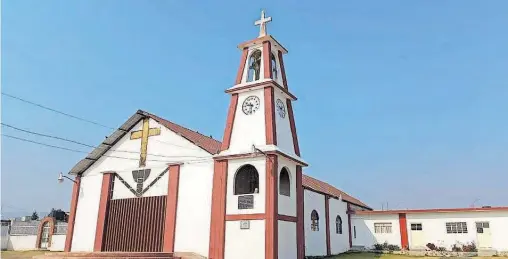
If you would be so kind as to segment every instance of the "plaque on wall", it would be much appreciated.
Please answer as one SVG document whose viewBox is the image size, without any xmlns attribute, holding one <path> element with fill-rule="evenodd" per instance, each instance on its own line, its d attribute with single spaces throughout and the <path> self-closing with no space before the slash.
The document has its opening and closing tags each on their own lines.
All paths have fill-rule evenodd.
<svg viewBox="0 0 508 259">
<path fill-rule="evenodd" d="M 241 220 L 240 223 L 240 229 L 250 229 L 250 221 L 248 220 Z"/>
<path fill-rule="evenodd" d="M 242 196 L 238 196 L 238 209 L 253 209 L 254 201 L 254 196 L 252 195 L 240 195 Z"/>
</svg>

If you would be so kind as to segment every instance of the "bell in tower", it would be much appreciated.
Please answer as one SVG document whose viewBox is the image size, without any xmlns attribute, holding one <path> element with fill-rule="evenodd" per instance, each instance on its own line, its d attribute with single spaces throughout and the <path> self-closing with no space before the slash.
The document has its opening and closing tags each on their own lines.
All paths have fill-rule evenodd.
<svg viewBox="0 0 508 259">
<path fill-rule="evenodd" d="M 273 259 L 277 258 L 286 259 L 303 258 L 303 204 L 302 167 L 307 165 L 300 155 L 292 104 L 297 99 L 288 89 L 282 56 L 288 51 L 268 33 L 265 25 L 273 19 L 266 16 L 263 10 L 260 20 L 254 23 L 260 26 L 259 37 L 239 45 L 242 55 L 235 83 L 232 87 L 226 90 L 231 98 L 221 152 L 214 157 L 214 174 L 212 196 L 212 209 L 209 257 L 214 259 L 259 258 Z"/>
</svg>

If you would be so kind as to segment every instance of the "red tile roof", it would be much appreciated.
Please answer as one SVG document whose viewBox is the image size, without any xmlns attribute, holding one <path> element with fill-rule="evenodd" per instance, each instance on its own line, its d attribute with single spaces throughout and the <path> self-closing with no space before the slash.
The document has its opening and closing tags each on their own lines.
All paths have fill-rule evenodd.
<svg viewBox="0 0 508 259">
<path fill-rule="evenodd" d="M 350 203 L 363 207 L 367 209 L 371 209 L 371 208 L 359 200 L 342 191 L 327 183 L 306 175 L 303 175 L 302 181 L 304 188 L 312 190 L 317 192 L 326 194 L 335 197 L 342 197 L 342 199 Z"/>
<path fill-rule="evenodd" d="M 147 112 L 142 111 L 143 114 L 150 117 L 169 129 L 180 135 L 210 153 L 215 154 L 220 152 L 221 142 L 210 137 L 184 127 Z M 369 209 L 371 208 L 359 200 L 325 182 L 316 179 L 306 175 L 303 175 L 302 183 L 305 188 L 335 197 L 340 197 L 347 202 Z"/>
</svg>

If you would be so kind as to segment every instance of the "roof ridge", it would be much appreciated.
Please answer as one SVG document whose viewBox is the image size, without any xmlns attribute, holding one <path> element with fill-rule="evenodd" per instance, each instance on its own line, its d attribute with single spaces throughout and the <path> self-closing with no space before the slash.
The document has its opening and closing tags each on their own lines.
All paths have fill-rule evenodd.
<svg viewBox="0 0 508 259">
<path fill-rule="evenodd" d="M 166 119 L 149 112 L 141 110 L 138 110 L 138 112 L 139 112 L 150 117 L 154 117 L 165 121 L 170 123 L 176 126 L 200 135 L 202 136 L 218 142 L 222 142 L 210 136 L 208 136 L 196 130 L 194 130 L 182 125 Z"/>
</svg>

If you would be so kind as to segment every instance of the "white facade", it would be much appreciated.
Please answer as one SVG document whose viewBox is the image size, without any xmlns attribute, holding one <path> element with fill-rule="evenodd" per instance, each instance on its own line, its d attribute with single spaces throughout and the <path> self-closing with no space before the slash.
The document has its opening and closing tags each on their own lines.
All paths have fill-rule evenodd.
<svg viewBox="0 0 508 259">
<path fill-rule="evenodd" d="M 212 155 L 181 136 L 161 125 L 151 118 L 148 123 L 150 128 L 156 127 L 161 129 L 160 135 L 149 137 L 146 167 L 152 170 L 147 182 L 150 182 L 167 168 L 168 163 L 182 162 L 180 169 L 179 189 L 178 193 L 179 199 L 185 202 L 178 202 L 175 244 L 175 250 L 183 252 L 189 251 L 204 255 L 208 254 L 213 166 Z M 74 233 L 72 241 L 72 251 L 93 251 L 103 176 L 103 172 L 114 171 L 124 179 L 127 183 L 135 188 L 136 184 L 130 172 L 139 168 L 138 162 L 141 139 L 130 140 L 130 131 L 122 137 L 110 150 L 82 174 L 74 228 Z M 168 195 L 168 173 L 166 173 L 156 184 L 145 193 L 142 197 Z M 115 181 L 112 198 L 115 199 L 136 197 L 115 176 Z M 142 120 L 132 128 L 131 132 L 141 130 Z M 114 156 L 132 158 L 132 160 L 114 158 Z"/>
<path fill-rule="evenodd" d="M 331 254 L 338 254 L 346 252 L 350 249 L 349 244 L 349 227 L 348 222 L 347 207 L 347 203 L 342 200 L 331 198 L 329 200 L 329 214 L 330 238 Z M 340 220 L 342 220 L 342 233 L 338 233 L 336 224 L 337 222 L 337 217 L 340 217 Z"/>
</svg>

